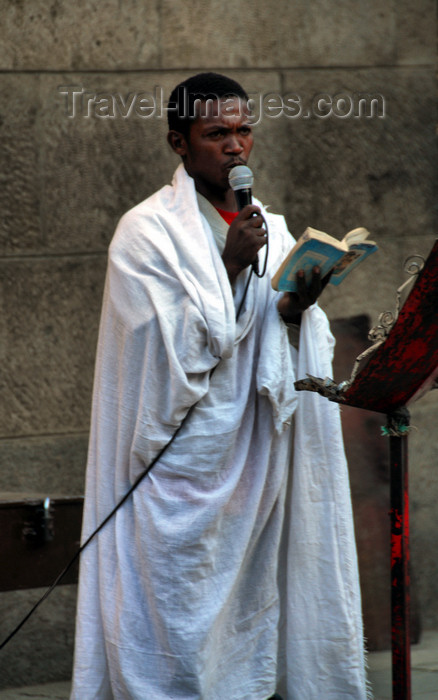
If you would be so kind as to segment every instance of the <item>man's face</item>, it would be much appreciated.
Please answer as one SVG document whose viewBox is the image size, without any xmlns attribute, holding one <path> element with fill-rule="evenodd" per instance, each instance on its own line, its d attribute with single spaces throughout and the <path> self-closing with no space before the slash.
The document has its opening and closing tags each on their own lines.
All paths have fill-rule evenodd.
<svg viewBox="0 0 438 700">
<path fill-rule="evenodd" d="M 253 143 L 252 129 L 249 120 L 247 105 L 246 101 L 236 97 L 234 98 L 224 98 L 218 101 L 200 103 L 197 109 L 198 116 L 191 126 L 188 139 L 184 139 L 184 145 L 180 153 L 187 171 L 195 181 L 196 189 L 213 203 L 224 198 L 225 193 L 229 190 L 228 176 L 230 169 L 236 165 L 245 165 L 249 157 Z"/>
</svg>

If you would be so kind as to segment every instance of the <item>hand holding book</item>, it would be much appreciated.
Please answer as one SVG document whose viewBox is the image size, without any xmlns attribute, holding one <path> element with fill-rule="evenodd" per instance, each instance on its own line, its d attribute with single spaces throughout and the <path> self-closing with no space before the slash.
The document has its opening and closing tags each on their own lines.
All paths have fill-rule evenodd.
<svg viewBox="0 0 438 700">
<path fill-rule="evenodd" d="M 377 246 L 374 242 L 366 240 L 370 233 L 364 228 L 358 228 L 351 231 L 340 241 L 325 233 L 309 227 L 302 235 L 285 259 L 272 279 L 273 288 L 280 291 L 285 291 L 298 293 L 297 274 L 300 270 L 304 270 L 304 279 L 307 286 L 312 285 L 312 270 L 317 266 L 320 270 L 320 277 L 322 281 L 331 272 L 329 282 L 336 285 L 340 284 L 350 271 L 366 257 L 377 250 Z"/>
<path fill-rule="evenodd" d="M 314 304 L 330 279 L 331 272 L 322 279 L 320 270 L 318 266 L 314 266 L 311 272 L 310 284 L 307 283 L 305 274 L 303 270 L 299 270 L 296 276 L 296 284 L 297 288 L 296 292 L 285 292 L 279 300 L 277 306 L 279 312 L 285 322 L 300 325 L 301 319 L 301 313 Z"/>
</svg>

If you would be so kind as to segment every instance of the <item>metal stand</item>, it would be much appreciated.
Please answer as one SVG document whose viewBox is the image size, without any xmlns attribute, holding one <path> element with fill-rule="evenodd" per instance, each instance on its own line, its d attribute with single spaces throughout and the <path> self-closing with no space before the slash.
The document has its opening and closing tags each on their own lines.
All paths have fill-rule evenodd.
<svg viewBox="0 0 438 700">
<path fill-rule="evenodd" d="M 438 238 L 426 261 L 420 264 L 418 256 L 411 256 L 406 271 L 418 276 L 404 304 L 400 298 L 405 285 L 398 289 L 396 313 L 380 314 L 380 324 L 369 334 L 376 344 L 357 358 L 351 378 L 338 385 L 332 380 L 309 376 L 294 383 L 296 389 L 316 391 L 334 402 L 387 414 L 387 425 L 383 432 L 390 437 L 391 491 L 391 572 L 392 624 L 392 672 L 393 700 L 411 700 L 409 588 L 409 509 L 407 435 L 409 428 L 409 414 L 405 404 L 415 401 L 432 388 L 438 388 L 438 317 L 436 311 L 438 303 Z M 367 364 L 360 370 L 359 363 L 368 358 Z"/>
<path fill-rule="evenodd" d="M 410 622 L 409 559 L 410 555 L 409 544 L 409 501 L 408 478 L 408 440 L 407 435 L 398 435 L 390 434 L 390 492 L 391 508 L 390 512 L 391 522 L 391 611 L 392 633 L 392 678 L 393 700 L 411 700 L 410 628 Z M 407 414 L 405 426 L 408 427 L 409 416 Z M 388 416 L 389 424 L 392 416 Z"/>
</svg>

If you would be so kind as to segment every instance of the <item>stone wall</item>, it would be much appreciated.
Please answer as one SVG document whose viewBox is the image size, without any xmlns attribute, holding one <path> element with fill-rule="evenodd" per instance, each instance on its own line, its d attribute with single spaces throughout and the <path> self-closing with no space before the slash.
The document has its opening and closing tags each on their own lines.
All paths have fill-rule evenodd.
<svg viewBox="0 0 438 700">
<path fill-rule="evenodd" d="M 253 95 L 295 96 L 300 116 L 268 114 L 267 104 L 256 130 L 256 146 L 251 163 L 256 177 L 255 193 L 275 211 L 284 212 L 291 230 L 299 235 L 308 224 L 339 236 L 359 224 L 370 228 L 381 251 L 338 290 L 326 290 L 320 302 L 331 318 L 367 313 L 374 322 L 381 310 L 394 307 L 395 289 L 403 281 L 402 262 L 409 253 L 428 253 L 435 236 L 435 6 L 431 0 L 391 2 L 387 0 L 300 3 L 282 0 L 276 3 L 187 0 L 115 1 L 3 0 L 0 45 L 0 268 L 0 388 L 0 491 L 82 494 L 94 357 L 108 244 L 120 215 L 169 180 L 177 162 L 165 143 L 166 125 L 158 110 L 149 119 L 134 110 L 125 118 L 132 94 L 166 95 L 179 80 L 200 70 L 218 70 L 237 78 Z M 413 409 L 414 432 L 411 439 L 411 480 L 413 559 L 423 628 L 438 627 L 438 606 L 434 589 L 438 574 L 433 537 L 437 524 L 438 478 L 433 434 L 438 415 L 438 398 L 431 394 Z M 1 655 L 0 688 L 70 676 L 75 589 L 59 589 Z M 2 638 L 39 595 L 39 591 L 0 594 L 0 633 Z M 374 116 L 358 113 L 358 93 L 378 99 Z M 324 118 L 315 99 L 318 94 L 332 104 L 332 113 Z M 107 103 L 89 100 L 95 95 L 118 101 L 113 117 Z"/>
</svg>

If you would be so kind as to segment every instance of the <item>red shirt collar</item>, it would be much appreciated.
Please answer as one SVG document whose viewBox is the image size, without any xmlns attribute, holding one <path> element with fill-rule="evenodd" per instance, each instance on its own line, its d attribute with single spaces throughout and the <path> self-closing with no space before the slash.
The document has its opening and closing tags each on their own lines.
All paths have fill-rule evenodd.
<svg viewBox="0 0 438 700">
<path fill-rule="evenodd" d="M 239 212 L 232 212 L 221 209 L 217 207 L 215 207 L 218 212 L 228 225 L 230 225 L 237 216 Z"/>
</svg>

